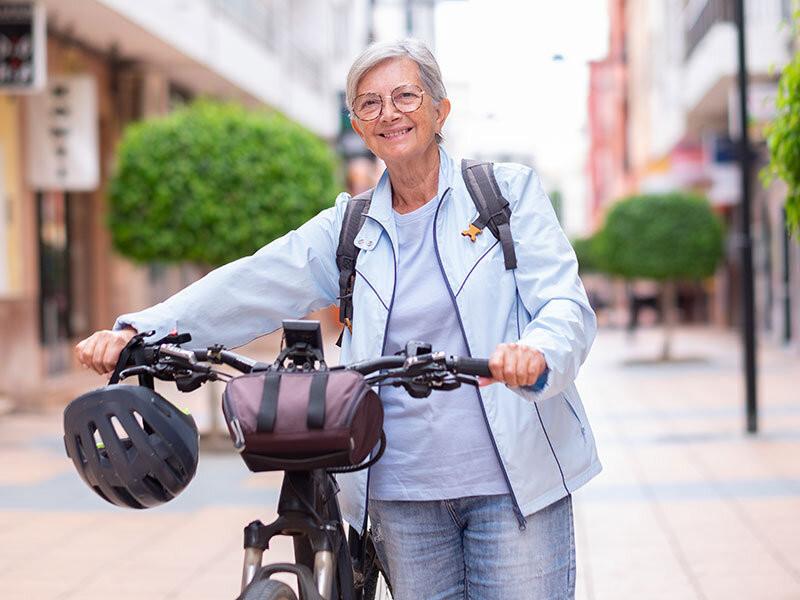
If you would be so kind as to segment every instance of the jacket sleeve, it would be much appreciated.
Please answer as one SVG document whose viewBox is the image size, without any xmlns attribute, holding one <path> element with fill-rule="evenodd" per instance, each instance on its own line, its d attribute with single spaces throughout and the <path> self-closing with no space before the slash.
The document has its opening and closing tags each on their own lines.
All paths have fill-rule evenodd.
<svg viewBox="0 0 800 600">
<path fill-rule="evenodd" d="M 130 325 L 140 332 L 155 329 L 155 340 L 174 330 L 191 333 L 193 347 L 204 347 L 217 343 L 232 347 L 240 346 L 263 334 L 276 330 L 284 318 L 299 318 L 310 312 L 337 302 L 338 290 L 338 269 L 334 261 L 344 208 L 349 196 L 341 193 L 333 207 L 326 209 L 297 229 L 270 243 L 252 255 L 235 261 L 216 269 L 163 302 L 144 310 L 119 316 L 114 325 L 114 330 Z"/>
<path fill-rule="evenodd" d="M 539 178 L 533 170 L 515 165 L 514 172 L 504 178 L 498 177 L 501 188 L 512 206 L 511 227 L 517 259 L 515 274 L 518 292 L 531 320 L 521 333 L 519 342 L 543 352 L 548 368 L 544 384 L 515 388 L 516 392 L 531 401 L 540 401 L 559 395 L 575 380 L 581 365 L 587 356 L 596 333 L 596 319 L 579 276 L 576 256 L 557 219 L 549 199 L 543 189 Z M 503 173 L 503 166 L 498 164 L 499 175 Z"/>
</svg>

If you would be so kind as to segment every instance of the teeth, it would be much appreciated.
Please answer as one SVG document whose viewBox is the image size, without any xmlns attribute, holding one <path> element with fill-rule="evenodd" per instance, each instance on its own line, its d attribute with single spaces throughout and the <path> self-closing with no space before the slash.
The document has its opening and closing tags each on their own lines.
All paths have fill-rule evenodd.
<svg viewBox="0 0 800 600">
<path fill-rule="evenodd" d="M 398 137 L 404 135 L 409 131 L 410 131 L 410 128 L 404 130 L 392 133 L 386 133 L 382 135 L 386 138 L 390 139 Z"/>
</svg>

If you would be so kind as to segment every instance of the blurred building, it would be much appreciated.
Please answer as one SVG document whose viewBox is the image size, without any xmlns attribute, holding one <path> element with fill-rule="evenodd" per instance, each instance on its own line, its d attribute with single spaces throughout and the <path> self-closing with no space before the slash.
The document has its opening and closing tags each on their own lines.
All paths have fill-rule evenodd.
<svg viewBox="0 0 800 600">
<path fill-rule="evenodd" d="M 592 66 L 594 79 L 603 77 L 613 63 L 625 74 L 614 83 L 620 87 L 591 86 L 589 105 L 592 140 L 589 164 L 593 190 L 588 201 L 599 225 L 606 205 L 626 193 L 691 189 L 705 194 L 730 230 L 725 264 L 713 281 L 709 314 L 715 324 L 733 326 L 739 322 L 740 266 L 735 233 L 739 228 L 740 177 L 734 144 L 738 137 L 737 40 L 733 0 L 609 0 L 612 22 L 610 51 L 607 60 Z M 791 18 L 791 0 L 745 0 L 751 139 L 757 156 L 753 179 L 755 248 L 759 321 L 763 329 L 782 341 L 800 340 L 800 248 L 786 238 L 783 212 L 784 194 L 780 183 L 764 189 L 755 177 L 767 160 L 762 128 L 774 114 L 774 99 L 781 66 L 787 63 L 796 49 L 791 30 L 786 24 Z"/>
<path fill-rule="evenodd" d="M 367 41 L 368 0 L 46 0 L 39 2 L 0 2 L 0 42 L 3 51 L 0 66 L 0 215 L 0 336 L 10 350 L 0 365 L 0 392 L 31 403 L 66 398 L 84 386 L 72 355 L 73 344 L 94 330 L 110 327 L 116 315 L 161 300 L 198 275 L 187 268 L 137 267 L 113 253 L 105 224 L 106 204 L 105 191 L 114 163 L 114 149 L 127 122 L 159 115 L 198 96 L 235 100 L 250 106 L 263 106 L 280 111 L 333 144 L 340 129 L 340 97 L 348 64 Z"/>
<path fill-rule="evenodd" d="M 626 51 L 626 0 L 608 0 L 609 28 L 609 49 L 606 59 L 589 62 L 588 122 L 589 134 L 589 147 L 587 161 L 589 180 L 589 195 L 588 208 L 589 220 L 596 227 L 600 225 L 605 208 L 611 202 L 625 195 L 629 190 L 629 178 L 630 170 L 627 129 L 628 123 L 628 69 Z"/>
</svg>

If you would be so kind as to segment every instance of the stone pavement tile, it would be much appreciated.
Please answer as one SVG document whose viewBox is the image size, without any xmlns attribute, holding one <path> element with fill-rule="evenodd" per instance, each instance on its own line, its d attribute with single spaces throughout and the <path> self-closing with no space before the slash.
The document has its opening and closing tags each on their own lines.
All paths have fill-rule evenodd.
<svg viewBox="0 0 800 600">
<path fill-rule="evenodd" d="M 651 506 L 641 502 L 624 503 L 598 502 L 579 492 L 575 495 L 577 538 L 582 541 L 578 549 L 578 565 L 579 580 L 588 597 L 594 600 L 607 599 L 611 600 L 665 597 L 664 590 L 669 590 L 673 598 L 696 598 L 692 585 L 672 549 L 669 540 L 661 529 Z"/>
<path fill-rule="evenodd" d="M 63 599 L 109 598 L 112 594 L 139 594 L 140 598 L 172 598 L 189 588 L 217 598 L 233 597 L 241 575 L 242 551 L 242 528 L 257 515 L 266 521 L 275 515 L 256 507 L 214 507 L 187 514 L 170 515 L 158 528 L 154 522 L 143 528 L 142 536 L 120 536 L 116 547 L 117 553 L 107 558 L 101 569 L 72 583 L 63 593 Z M 288 551 L 279 543 L 274 544 L 273 556 L 278 555 L 281 561 L 291 558 L 291 546 L 289 541 Z"/>
<path fill-rule="evenodd" d="M 741 517 L 747 521 L 761 541 L 784 567 L 795 575 L 795 578 L 800 578 L 800 496 L 760 499 L 737 500 L 737 509 Z"/>
<path fill-rule="evenodd" d="M 0 470 L 0 486 L 33 484 L 44 481 L 57 475 L 73 470 L 72 465 L 66 457 L 64 461 L 54 461 L 51 452 L 33 449 L 21 449 L 16 450 L 4 451 L 3 456 L 4 463 L 13 467 Z"/>
<path fill-rule="evenodd" d="M 33 577 L 0 577 L 0 598 L 7 600 L 57 600 L 62 586 L 60 581 L 48 573 L 48 565 L 40 563 L 40 572 Z"/>
<path fill-rule="evenodd" d="M 707 596 L 716 598 L 735 597 L 723 595 L 728 591 L 739 590 L 740 597 L 755 598 L 764 597 L 756 595 L 747 596 L 751 591 L 772 589 L 795 593 L 800 598 L 800 577 L 789 571 L 769 545 L 765 543 L 758 533 L 744 522 L 733 505 L 725 501 L 713 503 L 710 507 L 707 502 L 673 502 L 660 505 L 666 521 L 671 530 L 676 548 L 685 558 L 689 569 Z"/>
<path fill-rule="evenodd" d="M 62 547 L 84 531 L 93 527 L 98 520 L 96 515 L 90 513 L 74 514 L 44 514 L 33 511 L 10 511 L 6 514 L 18 519 L 18 524 L 0 530 L 0 546 L 4 551 L 0 556 L 0 580 L 3 580 L 8 572 L 16 571 L 49 556 L 57 556 L 64 551 Z"/>
</svg>

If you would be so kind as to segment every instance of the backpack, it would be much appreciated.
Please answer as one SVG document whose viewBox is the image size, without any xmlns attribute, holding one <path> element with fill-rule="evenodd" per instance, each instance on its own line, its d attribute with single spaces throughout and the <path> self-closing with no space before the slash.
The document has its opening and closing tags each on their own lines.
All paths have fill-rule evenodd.
<svg viewBox="0 0 800 600">
<path fill-rule="evenodd" d="M 478 213 L 477 217 L 462 234 L 469 237 L 473 242 L 486 226 L 502 246 L 506 270 L 513 270 L 517 266 L 510 226 L 510 216 L 511 212 L 508 201 L 503 197 L 494 175 L 492 162 L 463 159 L 461 165 L 463 178 Z M 342 325 L 352 332 L 353 303 L 352 297 L 356 275 L 355 270 L 356 259 L 360 250 L 354 243 L 357 234 L 363 225 L 370 205 L 374 187 L 351 198 L 345 211 L 336 254 L 336 263 L 339 270 L 339 320 Z M 341 345 L 342 335 L 336 345 Z"/>
</svg>

